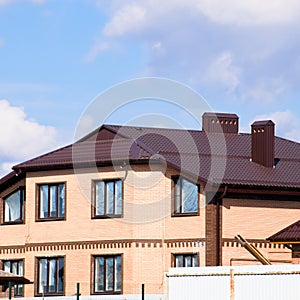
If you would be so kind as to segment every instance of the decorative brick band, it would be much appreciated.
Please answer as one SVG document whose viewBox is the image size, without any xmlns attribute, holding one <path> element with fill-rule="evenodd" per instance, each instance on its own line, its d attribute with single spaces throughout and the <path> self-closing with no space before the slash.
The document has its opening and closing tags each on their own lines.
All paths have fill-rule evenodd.
<svg viewBox="0 0 300 300">
<path fill-rule="evenodd" d="M 61 251 L 99 249 L 131 248 L 161 248 L 165 244 L 168 248 L 191 247 L 200 247 L 205 245 L 205 239 L 196 239 L 164 239 L 166 240 L 158 239 L 136 239 L 112 240 L 90 241 L 59 242 L 39 243 L 27 243 L 23 245 L 0 246 L 0 254 L 19 254 L 27 252 Z"/>
<path fill-rule="evenodd" d="M 189 247 L 201 247 L 205 246 L 205 238 L 201 239 L 180 239 L 182 240 L 175 239 L 171 239 L 165 240 L 165 244 L 166 243 L 168 248 L 172 248 Z"/>
<path fill-rule="evenodd" d="M 247 239 L 247 241 L 255 246 L 255 247 L 260 248 L 280 249 L 286 248 L 281 244 L 272 244 L 265 240 L 261 239 Z M 223 237 L 222 242 L 223 247 L 242 247 L 235 239 L 225 238 L 224 239 Z"/>
</svg>

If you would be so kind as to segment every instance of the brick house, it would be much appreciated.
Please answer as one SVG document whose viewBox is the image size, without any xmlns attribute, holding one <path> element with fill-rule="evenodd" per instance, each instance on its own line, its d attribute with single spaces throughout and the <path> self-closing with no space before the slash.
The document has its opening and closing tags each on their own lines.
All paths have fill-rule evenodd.
<svg viewBox="0 0 300 300">
<path fill-rule="evenodd" d="M 291 251 L 283 245 L 269 243 L 266 238 L 299 219 L 300 209 L 300 144 L 275 136 L 273 121 L 259 121 L 252 124 L 250 134 L 239 133 L 239 118 L 236 114 L 204 113 L 202 130 L 189 130 L 103 125 L 75 143 L 14 166 L 12 172 L 0 180 L 1 212 L 1 233 L 0 256 L 3 270 L 22 275 L 35 283 L 21 289 L 21 296 L 74 296 L 78 282 L 82 296 L 94 295 L 101 296 L 114 294 L 117 299 L 133 299 L 141 290 L 141 283 L 145 284 L 147 294 L 154 299 L 159 299 L 164 291 L 164 273 L 171 267 L 258 264 L 235 240 L 234 236 L 240 234 L 255 244 L 262 253 L 273 263 L 291 263 Z"/>
</svg>

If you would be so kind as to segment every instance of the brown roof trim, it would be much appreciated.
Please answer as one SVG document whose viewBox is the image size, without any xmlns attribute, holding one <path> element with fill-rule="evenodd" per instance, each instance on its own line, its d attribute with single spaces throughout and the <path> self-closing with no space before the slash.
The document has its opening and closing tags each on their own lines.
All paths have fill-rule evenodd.
<svg viewBox="0 0 300 300">
<path fill-rule="evenodd" d="M 13 171 L 11 172 L 0 179 L 0 192 L 4 191 L 5 189 L 23 179 L 24 177 L 25 179 L 25 174 L 20 172 L 21 173 L 15 172 L 17 171 Z"/>
</svg>

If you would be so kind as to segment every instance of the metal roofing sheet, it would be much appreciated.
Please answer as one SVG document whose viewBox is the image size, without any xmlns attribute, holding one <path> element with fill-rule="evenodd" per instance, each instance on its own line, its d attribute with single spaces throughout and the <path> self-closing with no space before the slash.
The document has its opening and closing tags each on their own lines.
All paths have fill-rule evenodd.
<svg viewBox="0 0 300 300">
<path fill-rule="evenodd" d="M 112 125 L 104 125 L 78 142 L 38 157 L 15 166 L 13 170 L 24 170 L 44 168 L 72 167 L 74 163 L 87 163 L 92 162 L 101 163 L 116 160 L 142 160 L 151 158 L 154 154 L 158 154 L 174 168 L 196 176 L 201 180 L 229 184 L 287 187 L 300 188 L 300 144 L 275 136 L 275 156 L 278 160 L 275 168 L 267 168 L 251 161 L 251 134 L 229 134 L 207 133 L 203 131 L 191 130 L 124 126 Z M 108 131 L 118 135 L 123 138 L 103 140 L 102 130 Z"/>
<path fill-rule="evenodd" d="M 300 220 L 299 220 L 294 223 L 290 225 L 278 232 L 266 239 L 272 242 L 291 242 L 300 241 Z"/>
</svg>

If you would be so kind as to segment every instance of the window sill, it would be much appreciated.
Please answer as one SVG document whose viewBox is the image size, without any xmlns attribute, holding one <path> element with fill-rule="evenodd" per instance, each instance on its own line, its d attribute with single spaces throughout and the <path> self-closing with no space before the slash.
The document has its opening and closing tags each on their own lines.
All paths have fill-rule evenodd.
<svg viewBox="0 0 300 300">
<path fill-rule="evenodd" d="M 111 291 L 109 292 L 93 292 L 92 295 L 119 295 L 123 293 L 120 291 Z"/>
<path fill-rule="evenodd" d="M 59 221 L 66 221 L 66 218 L 39 218 L 41 219 L 36 219 L 36 222 L 44 222 Z"/>
<path fill-rule="evenodd" d="M 3 225 L 22 225 L 26 223 L 23 221 L 13 221 L 11 222 L 5 222 L 1 223 L 1 227 Z"/>
<path fill-rule="evenodd" d="M 170 216 L 173 217 L 193 217 L 201 215 L 197 212 L 192 212 L 194 213 L 174 213 Z"/>
<path fill-rule="evenodd" d="M 48 293 L 50 294 L 46 293 L 48 294 L 44 293 L 46 294 L 35 294 L 34 298 L 35 297 L 52 297 L 61 296 L 65 296 L 65 294 L 63 293 Z"/>
<path fill-rule="evenodd" d="M 92 216 L 92 219 L 112 219 L 119 218 L 123 218 L 123 215 L 94 215 L 96 216 Z"/>
</svg>

